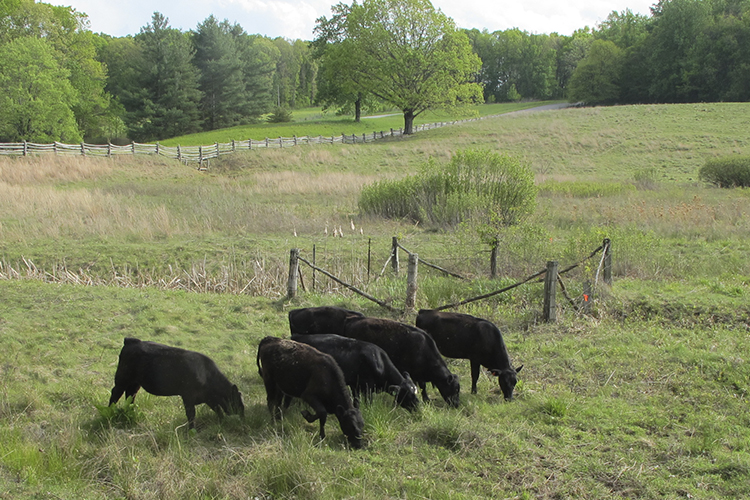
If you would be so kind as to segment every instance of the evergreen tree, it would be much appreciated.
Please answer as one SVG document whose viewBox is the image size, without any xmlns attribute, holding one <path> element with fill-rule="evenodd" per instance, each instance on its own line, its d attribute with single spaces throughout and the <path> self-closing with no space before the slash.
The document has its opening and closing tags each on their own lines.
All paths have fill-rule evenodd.
<svg viewBox="0 0 750 500">
<path fill-rule="evenodd" d="M 154 12 L 151 24 L 144 26 L 135 38 L 135 42 L 140 45 L 142 56 L 137 66 L 138 70 L 137 87 L 129 89 L 132 98 L 126 106 L 128 113 L 128 123 L 132 138 L 139 141 L 155 140 L 200 131 L 200 115 L 199 106 L 201 93 L 198 87 L 199 72 L 192 63 L 194 52 L 189 36 L 179 30 L 169 27 L 168 19 L 159 13 Z"/>
<path fill-rule="evenodd" d="M 219 23 L 212 14 L 203 23 L 199 24 L 196 31 L 191 35 L 195 50 L 195 64 L 200 72 L 200 89 L 203 95 L 201 102 L 201 110 L 204 129 L 209 130 L 234 126 L 242 122 L 246 99 L 242 63 L 236 41 L 232 28 L 226 20 Z"/>
</svg>

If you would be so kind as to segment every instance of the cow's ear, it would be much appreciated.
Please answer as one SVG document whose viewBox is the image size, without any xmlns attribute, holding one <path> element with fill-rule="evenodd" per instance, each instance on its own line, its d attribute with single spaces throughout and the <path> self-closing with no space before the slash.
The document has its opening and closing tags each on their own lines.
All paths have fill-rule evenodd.
<svg viewBox="0 0 750 500">
<path fill-rule="evenodd" d="M 404 371 L 403 374 L 404 378 L 409 380 L 412 381 L 412 380 L 409 373 L 406 371 Z"/>
<path fill-rule="evenodd" d="M 519 373 L 523 367 L 525 365 L 523 365 L 519 366 L 519 367 L 515 369 L 516 373 Z"/>
<path fill-rule="evenodd" d="M 395 396 L 398 394 L 400 387 L 395 385 L 390 385 L 387 390 L 388 393 L 394 396 Z"/>
<path fill-rule="evenodd" d="M 499 377 L 501 373 L 501 370 L 497 369 L 491 369 L 490 372 L 493 376 L 495 376 Z"/>
</svg>

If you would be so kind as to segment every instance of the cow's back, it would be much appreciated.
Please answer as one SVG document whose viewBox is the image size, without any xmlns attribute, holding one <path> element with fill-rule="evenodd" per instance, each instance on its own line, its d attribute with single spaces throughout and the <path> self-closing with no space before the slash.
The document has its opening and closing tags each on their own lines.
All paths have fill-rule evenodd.
<svg viewBox="0 0 750 500">
<path fill-rule="evenodd" d="M 291 310 L 288 315 L 291 334 L 334 334 L 343 335 L 345 318 L 352 317 L 364 317 L 362 313 L 335 306 L 322 306 L 318 307 L 304 308 Z"/>
<path fill-rule="evenodd" d="M 374 344 L 383 349 L 400 372 L 407 371 L 414 377 L 421 377 L 423 372 L 429 371 L 430 366 L 441 359 L 434 341 L 422 331 L 412 326 L 391 320 L 378 318 L 348 318 L 345 324 L 345 336 Z"/>
<path fill-rule="evenodd" d="M 224 389 L 224 385 L 231 385 L 222 374 L 211 359 L 200 353 L 147 341 L 127 338 L 121 351 L 115 379 L 143 387 L 149 393 L 160 396 L 168 396 L 181 395 L 198 390 L 211 384 L 216 389 Z"/>
</svg>

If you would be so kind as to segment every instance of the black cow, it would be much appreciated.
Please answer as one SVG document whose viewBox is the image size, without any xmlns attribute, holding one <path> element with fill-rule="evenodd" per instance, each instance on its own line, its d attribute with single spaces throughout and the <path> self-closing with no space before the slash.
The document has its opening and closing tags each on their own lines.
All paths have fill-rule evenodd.
<svg viewBox="0 0 750 500">
<path fill-rule="evenodd" d="M 489 321 L 466 314 L 434 311 L 436 310 L 420 310 L 416 320 L 416 325 L 428 333 L 435 341 L 441 353 L 446 357 L 470 359 L 472 382 L 472 393 L 477 393 L 477 382 L 481 366 L 485 367 L 494 375 L 498 377 L 500 387 L 506 400 L 511 400 L 517 380 L 517 373 L 524 367 L 513 368 L 507 349 L 499 329 Z"/>
<path fill-rule="evenodd" d="M 223 413 L 244 415 L 244 407 L 238 387 L 229 382 L 210 358 L 200 353 L 133 338 L 125 338 L 123 347 L 120 354 L 109 405 L 116 403 L 124 393 L 129 397 L 134 397 L 141 387 L 149 393 L 159 396 L 181 396 L 183 401 L 190 428 L 194 428 L 195 406 L 204 402 L 221 417 Z"/>
<path fill-rule="evenodd" d="M 431 382 L 439 391 L 441 395 L 448 404 L 454 407 L 458 407 L 460 387 L 458 377 L 450 372 L 433 339 L 423 331 L 416 327 L 388 319 L 349 317 L 345 323 L 344 336 L 373 343 L 384 349 L 399 371 L 407 372 L 422 390 L 423 401 L 429 400 L 426 390 L 426 383 Z"/>
<path fill-rule="evenodd" d="M 396 397 L 397 404 L 411 411 L 419 407 L 418 391 L 408 372 L 401 373 L 394 365 L 386 352 L 375 344 L 333 334 L 311 335 L 301 335 L 297 334 L 290 337 L 294 340 L 310 345 L 334 358 L 344 374 L 346 384 L 350 386 L 355 400 L 363 393 L 368 396 L 374 392 L 387 391 Z"/>
<path fill-rule="evenodd" d="M 343 335 L 344 327 L 344 323 L 347 317 L 365 317 L 362 313 L 338 307 L 330 306 L 315 307 L 290 310 L 288 314 L 290 329 L 292 334 L 334 334 Z"/>
<path fill-rule="evenodd" d="M 274 419 L 280 418 L 282 402 L 288 407 L 290 397 L 299 397 L 309 405 L 315 413 L 305 410 L 301 413 L 309 423 L 319 419 L 321 440 L 325 437 L 325 425 L 328 413 L 336 414 L 342 431 L 354 448 L 361 448 L 364 423 L 361 413 L 354 405 L 345 383 L 344 375 L 332 357 L 308 345 L 291 340 L 266 337 L 260 341 L 256 362 L 266 390 L 268 407 Z"/>
</svg>

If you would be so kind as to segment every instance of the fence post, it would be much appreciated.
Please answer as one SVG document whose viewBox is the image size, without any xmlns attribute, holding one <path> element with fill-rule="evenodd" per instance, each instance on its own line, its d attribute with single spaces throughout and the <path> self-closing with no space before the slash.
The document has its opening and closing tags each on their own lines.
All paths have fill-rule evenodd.
<svg viewBox="0 0 750 500">
<path fill-rule="evenodd" d="M 283 148 L 283 139 L 280 135 L 279 140 L 280 148 Z"/>
<path fill-rule="evenodd" d="M 608 286 L 612 286 L 612 265 L 611 244 L 611 240 L 608 238 L 603 239 L 604 263 L 604 281 Z"/>
<path fill-rule="evenodd" d="M 294 248 L 290 250 L 289 271 L 287 289 L 287 298 L 291 299 L 295 297 L 297 292 L 297 278 L 299 266 L 299 249 Z"/>
<path fill-rule="evenodd" d="M 316 286 L 316 271 L 314 267 L 312 270 L 312 291 L 315 292 Z M 312 253 L 312 260 L 313 266 L 316 266 L 316 246 L 317 245 L 313 244 Z"/>
<path fill-rule="evenodd" d="M 544 295 L 543 318 L 543 322 L 552 323 L 556 322 L 556 287 L 558 275 L 558 261 L 548 261 L 544 284 Z"/>
<path fill-rule="evenodd" d="M 405 303 L 405 308 L 407 311 L 411 311 L 415 309 L 416 299 L 416 295 L 418 287 L 417 279 L 418 269 L 418 254 L 413 253 L 409 255 L 408 261 L 407 282 L 407 293 Z"/>
<path fill-rule="evenodd" d="M 199 169 L 202 168 L 203 158 L 203 147 L 201 146 L 199 146 Z"/>
<path fill-rule="evenodd" d="M 494 238 L 492 242 L 491 256 L 490 267 L 490 277 L 493 279 L 497 277 L 497 261 L 498 249 L 499 243 L 498 238 Z"/>
<path fill-rule="evenodd" d="M 25 139 L 23 142 L 23 154 L 24 158 L 26 155 L 27 157 L 28 151 L 27 141 Z"/>
<path fill-rule="evenodd" d="M 232 152 L 235 153 L 236 151 L 236 144 L 234 139 L 233 138 L 231 145 L 232 143 Z"/>
<path fill-rule="evenodd" d="M 392 240 L 391 263 L 394 274 L 398 275 L 399 271 L 398 243 L 398 238 L 394 236 Z"/>
<path fill-rule="evenodd" d="M 107 157 L 109 158 L 111 157 L 112 149 L 112 145 L 110 141 L 108 141 L 107 150 Z M 179 153 L 179 149 L 178 147 L 178 151 Z"/>
<path fill-rule="evenodd" d="M 82 156 L 86 156 L 85 147 L 84 143 L 82 141 L 80 144 L 80 148 L 81 154 Z"/>
<path fill-rule="evenodd" d="M 181 151 L 181 147 L 178 143 L 177 148 L 177 157 L 178 161 L 180 161 L 182 160 Z"/>
<path fill-rule="evenodd" d="M 591 313 L 591 304 L 593 299 L 592 294 L 592 288 L 590 280 L 586 280 L 583 284 L 583 312 L 587 315 Z"/>
<path fill-rule="evenodd" d="M 217 141 L 215 144 L 216 156 L 216 158 L 218 158 L 220 153 L 219 147 L 219 143 Z"/>
<path fill-rule="evenodd" d="M 134 141 L 131 142 L 132 154 L 135 155 L 136 153 L 136 146 Z"/>
</svg>

